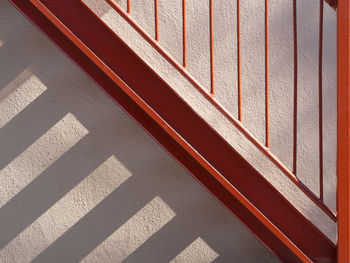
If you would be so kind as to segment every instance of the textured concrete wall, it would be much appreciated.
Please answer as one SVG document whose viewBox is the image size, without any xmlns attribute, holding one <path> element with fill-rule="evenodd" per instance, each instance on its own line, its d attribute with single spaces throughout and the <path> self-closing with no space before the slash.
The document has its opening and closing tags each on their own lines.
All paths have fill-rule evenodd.
<svg viewBox="0 0 350 263">
<path fill-rule="evenodd" d="M 298 188 L 260 151 L 183 77 L 102 0 L 83 0 L 89 7 L 98 13 L 104 22 L 108 25 L 152 67 L 188 104 L 220 133 L 224 138 L 324 233 L 336 242 L 336 224 Z M 297 2 L 298 42 L 298 114 L 297 177 L 318 196 L 320 187 L 319 174 L 318 59 L 319 16 L 319 1 L 301 1 Z M 292 2 L 279 1 L 269 1 L 269 42 L 270 132 L 271 150 L 288 168 L 292 170 L 293 140 L 293 26 Z M 243 124 L 261 143 L 265 142 L 264 33 L 264 1 L 251 1 L 241 0 L 242 96 Z M 324 185 L 324 198 L 326 205 L 335 210 L 336 169 L 336 13 L 326 4 L 324 8 L 323 89 L 324 99 L 323 103 Z M 222 0 L 214 3 L 214 66 L 216 98 L 233 116 L 237 118 L 237 82 L 236 1 Z M 187 0 L 187 37 L 188 71 L 206 90 L 210 90 L 209 19 L 209 0 Z M 181 65 L 182 59 L 182 5 L 180 0 L 174 1 L 159 0 L 159 42 Z M 153 1 L 131 0 L 131 15 L 150 35 L 154 37 L 154 10 Z M 119 0 L 118 3 L 125 8 L 126 0 Z"/>
<path fill-rule="evenodd" d="M 6 1 L 0 1 L 0 262 L 118 262 L 224 262 L 279 262 L 276 258 L 212 197 L 158 145 L 81 72 L 37 30 Z"/>
</svg>

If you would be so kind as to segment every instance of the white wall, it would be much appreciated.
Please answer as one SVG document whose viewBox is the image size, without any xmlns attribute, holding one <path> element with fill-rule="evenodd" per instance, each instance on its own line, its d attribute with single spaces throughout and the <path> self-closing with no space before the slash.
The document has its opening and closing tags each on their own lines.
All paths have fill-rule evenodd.
<svg viewBox="0 0 350 263">
<path fill-rule="evenodd" d="M 37 30 L 6 1 L 0 1 L 0 8 L 0 262 L 119 262 L 123 260 L 127 262 L 232 262 L 233 257 L 237 262 L 279 262 L 275 257 L 188 174 L 137 125 L 109 99 L 103 93 Z"/>
<path fill-rule="evenodd" d="M 298 188 L 265 156 L 245 137 L 183 77 L 102 0 L 83 0 L 95 12 L 165 80 L 169 83 L 176 92 L 211 125 L 244 157 L 324 233 L 336 242 L 336 224 Z M 319 192 L 318 69 L 319 1 L 306 1 L 298 0 L 297 4 L 298 40 L 298 116 L 297 177 L 318 196 Z M 293 26 L 292 1 L 269 1 L 269 42 L 270 132 L 271 150 L 288 168 L 292 170 L 293 142 Z M 265 139 L 264 32 L 264 1 L 251 1 L 241 0 L 242 92 L 243 125 L 264 144 Z M 336 72 L 336 13 L 325 3 L 324 8 L 323 88 L 324 98 L 323 119 L 324 167 L 324 201 L 334 212 L 336 207 Z M 233 116 L 237 117 L 236 14 L 236 0 L 214 1 L 214 26 L 215 80 L 216 98 Z M 206 90 L 210 90 L 209 51 L 209 0 L 187 0 L 187 35 L 188 71 Z M 173 1 L 159 0 L 159 42 L 181 65 L 182 61 L 182 0 Z M 154 12 L 153 1 L 131 0 L 131 16 L 154 37 Z M 118 1 L 125 9 L 126 0 Z"/>
</svg>

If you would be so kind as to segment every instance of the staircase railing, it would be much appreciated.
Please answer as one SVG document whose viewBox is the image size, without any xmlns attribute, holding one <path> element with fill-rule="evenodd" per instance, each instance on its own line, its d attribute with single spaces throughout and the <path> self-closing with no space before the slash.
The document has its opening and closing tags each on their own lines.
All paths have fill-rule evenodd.
<svg viewBox="0 0 350 263">
<path fill-rule="evenodd" d="M 187 65 L 187 45 L 188 33 L 186 29 L 186 0 L 182 0 L 182 27 L 182 40 L 183 46 L 181 62 L 176 61 L 159 42 L 160 35 L 159 31 L 158 0 L 154 0 L 154 36 L 152 36 L 138 24 L 132 16 L 133 12 L 131 2 L 133 0 L 128 0 L 125 11 L 115 0 L 104 0 L 117 12 L 146 40 L 204 95 L 207 100 L 211 103 L 228 119 L 263 153 L 278 167 L 317 205 L 333 220 L 338 223 L 338 262 L 349 262 L 350 256 L 350 165 L 350 79 L 349 75 L 350 67 L 350 5 L 349 0 L 328 1 L 337 11 L 337 155 L 337 213 L 333 212 L 324 202 L 323 158 L 323 85 L 322 81 L 323 77 L 323 23 L 324 1 L 320 0 L 319 16 L 318 65 L 318 95 L 319 99 L 318 112 L 319 125 L 318 130 L 319 138 L 318 142 L 319 152 L 319 193 L 315 193 L 305 186 L 297 176 L 297 148 L 298 134 L 297 130 L 298 118 L 298 60 L 297 7 L 297 0 L 293 0 L 293 81 L 293 163 L 291 170 L 270 150 L 270 124 L 269 117 L 270 111 L 269 106 L 270 102 L 269 77 L 269 1 L 265 0 L 264 16 L 265 20 L 264 29 L 264 66 L 265 70 L 264 93 L 265 113 L 264 117 L 265 125 L 265 141 L 263 142 L 255 137 L 246 127 L 242 106 L 241 61 L 241 19 L 240 0 L 237 0 L 237 50 L 237 118 L 231 113 L 217 100 L 214 73 L 215 58 L 214 51 L 214 27 L 215 23 L 213 14 L 214 0 L 209 0 L 209 18 L 208 23 L 209 27 L 210 79 L 210 90 L 208 91 L 197 81 L 189 73 Z M 114 74 L 105 64 L 67 28 L 57 20 L 55 25 L 80 49 L 111 79 L 121 86 L 126 87 L 125 83 Z M 31 0 L 51 22 L 55 21 L 54 16 L 44 7 L 40 8 L 40 1 Z M 279 228 L 272 224 L 272 232 L 277 236 L 282 235 Z M 289 248 L 295 245 L 284 235 L 282 238 Z M 311 262 L 307 259 L 301 251 L 299 258 L 305 262 Z M 258 218 L 261 222 L 265 221 L 270 224 L 269 220 L 259 214 Z M 23 1 L 22 5 L 29 8 L 28 3 Z M 296 255 L 299 248 L 291 249 Z M 158 114 L 152 113 L 155 119 L 159 118 Z M 250 204 L 247 200 L 247 204 L 241 201 L 247 208 Z M 137 97 L 140 101 L 140 105 L 145 102 Z M 217 172 L 213 168 L 209 167 L 213 172 Z M 198 154 L 193 149 L 193 155 Z M 131 98 L 136 94 L 130 93 Z M 69 45 L 61 39 L 63 44 Z M 224 180 L 222 184 L 229 183 Z M 170 130 L 167 126 L 164 130 Z M 75 3 L 82 3 L 80 0 Z"/>
<path fill-rule="evenodd" d="M 245 121 L 242 117 L 242 112 L 241 55 L 241 21 L 240 0 L 237 0 L 237 80 L 237 99 L 237 111 L 238 119 L 222 105 L 216 98 L 216 92 L 214 80 L 214 63 L 215 59 L 214 50 L 214 19 L 213 15 L 214 1 L 209 0 L 209 24 L 210 32 L 209 36 L 210 48 L 210 91 L 207 91 L 189 72 L 187 66 L 187 45 L 186 41 L 187 37 L 186 24 L 186 0 L 182 0 L 182 20 L 183 25 L 182 36 L 183 47 L 182 54 L 182 62 L 177 62 L 159 42 L 158 0 L 154 0 L 154 35 L 152 36 L 141 27 L 132 16 L 131 0 L 127 0 L 127 7 L 125 11 L 118 2 L 114 0 L 105 0 L 108 4 L 122 16 L 131 26 L 163 56 L 185 77 L 214 105 L 259 149 L 278 167 L 317 205 L 334 221 L 336 221 L 336 215 L 324 202 L 323 150 L 323 113 L 322 109 L 323 93 L 322 77 L 323 59 L 322 53 L 323 47 L 323 23 L 324 1 L 320 0 L 319 20 L 319 41 L 318 46 L 319 50 L 318 65 L 319 120 L 319 193 L 315 193 L 308 188 L 297 176 L 297 150 L 298 136 L 297 127 L 298 121 L 297 117 L 298 109 L 298 50 L 297 17 L 297 1 L 293 0 L 293 32 L 294 54 L 293 62 L 294 66 L 293 125 L 293 154 L 292 169 L 290 169 L 271 151 L 270 144 L 269 98 L 269 49 L 268 0 L 265 0 L 265 8 L 264 12 L 265 18 L 265 98 L 265 143 L 258 139 L 246 127 Z M 334 6 L 334 1 L 329 3 Z"/>
<path fill-rule="evenodd" d="M 323 56 L 323 34 L 324 0 L 319 0 L 319 14 L 318 67 L 318 89 L 319 103 L 318 108 L 319 128 L 319 193 L 314 193 L 297 177 L 297 148 L 298 136 L 297 127 L 298 121 L 297 117 L 298 109 L 298 65 L 297 0 L 293 0 L 293 43 L 294 47 L 293 70 L 294 85 L 293 104 L 293 154 L 292 169 L 288 168 L 270 149 L 269 100 L 269 20 L 269 1 L 265 0 L 265 9 L 263 10 L 265 18 L 265 83 L 265 141 L 258 140 L 247 128 L 242 117 L 241 51 L 241 2 L 237 0 L 236 20 L 237 32 L 237 100 L 237 118 L 216 99 L 216 92 L 214 79 L 214 63 L 215 59 L 214 50 L 214 22 L 213 10 L 215 1 L 209 0 L 209 15 L 210 71 L 210 91 L 206 90 L 188 71 L 187 62 L 187 43 L 188 35 L 186 23 L 186 0 L 182 0 L 182 13 L 178 15 L 182 17 L 182 61 L 175 60 L 159 42 L 158 0 L 154 0 L 154 35 L 150 35 L 137 23 L 132 14 L 131 0 L 127 0 L 126 10 L 115 0 L 104 0 L 122 17 L 169 62 L 223 114 L 262 152 L 278 167 L 317 205 L 334 221 L 338 223 L 338 243 L 339 257 L 338 262 L 349 262 L 350 232 L 349 220 L 350 214 L 349 180 L 350 170 L 349 162 L 350 158 L 350 140 L 349 136 L 350 126 L 350 110 L 349 72 L 350 68 L 349 61 L 349 21 L 350 13 L 348 0 L 327 0 L 328 4 L 337 10 L 338 54 L 337 63 L 338 67 L 337 76 L 338 93 L 337 98 L 338 131 L 337 142 L 337 173 L 338 177 L 337 198 L 337 213 L 333 212 L 324 202 L 324 182 L 323 155 L 324 151 L 323 142 Z"/>
</svg>

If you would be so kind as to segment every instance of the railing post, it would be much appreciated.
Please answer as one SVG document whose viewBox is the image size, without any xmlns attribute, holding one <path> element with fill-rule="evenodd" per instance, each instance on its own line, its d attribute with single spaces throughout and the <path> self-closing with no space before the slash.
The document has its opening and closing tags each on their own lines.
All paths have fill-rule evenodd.
<svg viewBox="0 0 350 263">
<path fill-rule="evenodd" d="M 350 130 L 350 78 L 349 76 L 350 68 L 350 5 L 349 0 L 338 0 L 337 21 L 337 100 L 337 162 L 337 201 L 338 223 L 338 263 L 350 263 L 350 226 L 349 222 L 350 216 L 350 195 L 349 191 L 350 185 L 350 167 L 349 163 L 350 157 L 350 138 L 349 134 Z"/>
</svg>

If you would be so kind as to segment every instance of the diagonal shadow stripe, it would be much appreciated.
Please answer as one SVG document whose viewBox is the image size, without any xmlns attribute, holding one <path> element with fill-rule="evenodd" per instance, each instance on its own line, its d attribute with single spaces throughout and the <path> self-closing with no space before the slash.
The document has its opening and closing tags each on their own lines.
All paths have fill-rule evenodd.
<svg viewBox="0 0 350 263">
<path fill-rule="evenodd" d="M 47 169 L 29 184 L 20 192 L 0 209 L 0 247 L 3 247 L 11 241 L 29 225 L 87 176 L 106 159 L 110 155 L 109 151 L 102 147 L 95 144 L 94 135 L 89 133 L 76 144 Z M 89 152 L 93 149 L 97 155 L 89 155 Z"/>
<path fill-rule="evenodd" d="M 186 224 L 186 220 L 183 220 L 182 216 L 177 216 L 167 224 L 151 237 L 135 251 L 122 262 L 128 263 L 147 262 L 169 262 L 184 250 L 188 246 L 198 237 L 198 232 L 196 228 L 188 224 Z"/>
<path fill-rule="evenodd" d="M 33 263 L 58 261 L 61 262 L 78 262 L 86 256 L 109 236 L 121 226 L 130 218 L 141 209 L 150 201 L 154 198 L 154 193 L 149 191 L 140 191 L 140 182 L 133 176 L 125 182 L 117 189 L 113 192 L 71 228 L 32 261 Z M 130 193 L 137 193 L 137 197 L 130 196 Z M 115 212 L 120 210 L 120 213 Z"/>
<path fill-rule="evenodd" d="M 15 78 L 29 66 L 23 61 L 23 60 L 19 58 L 15 48 L 13 48 L 13 41 L 9 41 L 4 43 L 4 45 L 0 47 L 0 69 L 1 67 L 0 74 L 0 91 L 9 84 L 12 80 L 17 79 Z"/>
<path fill-rule="evenodd" d="M 41 95 L 32 103 L 26 107 L 26 110 L 21 112 L 17 115 L 3 127 L 0 130 L 0 144 L 3 149 L 7 149 L 6 154 L 1 156 L 0 161 L 0 169 L 4 168 L 10 161 L 14 159 L 48 130 L 51 128 L 68 113 L 67 109 L 55 107 L 56 108 L 50 107 L 51 102 L 54 97 L 48 92 L 46 92 Z M 28 120 L 32 120 L 29 123 Z"/>
</svg>

